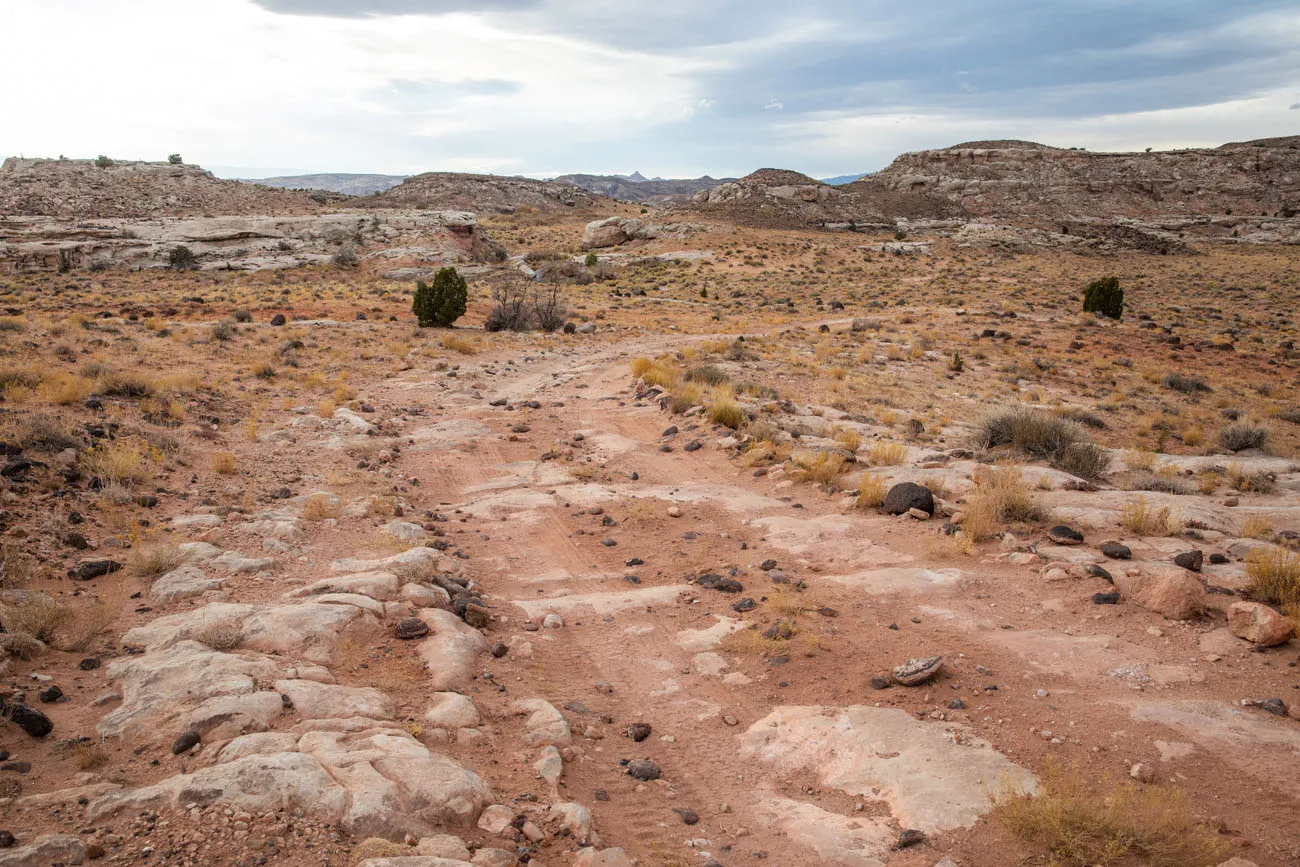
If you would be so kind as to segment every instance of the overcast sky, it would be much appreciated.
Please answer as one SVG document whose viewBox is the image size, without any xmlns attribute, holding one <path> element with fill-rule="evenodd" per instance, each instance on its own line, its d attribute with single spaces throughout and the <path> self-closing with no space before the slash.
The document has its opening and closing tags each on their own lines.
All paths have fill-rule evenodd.
<svg viewBox="0 0 1300 867">
<path fill-rule="evenodd" d="M 546 176 L 569 172 L 736 176 L 764 166 L 796 169 L 818 177 L 879 169 L 900 152 L 987 138 L 1021 138 L 1098 150 L 1183 147 L 1300 133 L 1300 3 L 1295 0 L 911 0 L 297 0 L 0 0 L 0 154 L 160 159 L 172 152 L 223 172 L 339 171 L 402 174 L 441 169 Z"/>
</svg>

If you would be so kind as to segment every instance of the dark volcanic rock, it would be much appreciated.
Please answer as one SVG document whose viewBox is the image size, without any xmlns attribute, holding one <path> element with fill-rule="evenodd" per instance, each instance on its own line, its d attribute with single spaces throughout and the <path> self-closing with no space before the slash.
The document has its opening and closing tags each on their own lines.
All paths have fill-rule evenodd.
<svg viewBox="0 0 1300 867">
<path fill-rule="evenodd" d="M 627 773 L 634 778 L 642 782 L 649 782 L 660 778 L 661 772 L 660 768 L 655 762 L 648 760 L 633 760 L 628 764 Z"/>
<path fill-rule="evenodd" d="M 882 508 L 887 514 L 896 515 L 904 514 L 914 508 L 933 516 L 935 507 L 933 495 L 930 490 L 922 485 L 910 482 L 904 482 L 895 485 L 889 490 L 883 501 Z"/>
<path fill-rule="evenodd" d="M 53 723 L 44 713 L 22 702 L 0 700 L 0 717 L 6 718 L 29 735 L 36 738 L 42 738 L 51 732 L 53 728 Z"/>
</svg>

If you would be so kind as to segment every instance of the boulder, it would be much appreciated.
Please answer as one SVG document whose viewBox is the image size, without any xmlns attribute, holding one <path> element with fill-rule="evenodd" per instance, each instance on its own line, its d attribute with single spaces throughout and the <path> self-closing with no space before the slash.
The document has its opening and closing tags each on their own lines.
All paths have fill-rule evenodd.
<svg viewBox="0 0 1300 867">
<path fill-rule="evenodd" d="M 86 859 L 86 844 L 76 836 L 63 834 L 42 836 L 29 845 L 0 851 L 0 867 L 50 867 L 50 865 L 83 865 Z"/>
<path fill-rule="evenodd" d="M 1279 613 L 1269 606 L 1260 603 L 1248 601 L 1238 601 L 1229 606 L 1228 613 L 1229 627 L 1233 634 L 1258 646 L 1276 646 L 1287 642 L 1295 632 L 1295 624 L 1292 619 Z"/>
<path fill-rule="evenodd" d="M 914 508 L 933 516 L 935 507 L 933 494 L 928 487 L 912 482 L 903 482 L 892 486 L 887 493 L 882 503 L 882 508 L 887 514 L 896 515 L 904 514 Z"/>
<path fill-rule="evenodd" d="M 1205 592 L 1201 581 L 1194 574 L 1179 568 L 1160 567 L 1150 563 L 1147 567 L 1114 575 L 1114 584 L 1125 600 L 1174 620 L 1185 620 L 1198 616 L 1205 607 Z"/>
<path fill-rule="evenodd" d="M 479 713 L 470 697 L 455 692 L 438 692 L 431 695 L 424 716 L 424 723 L 434 728 L 470 728 L 478 726 L 481 721 Z"/>
<path fill-rule="evenodd" d="M 209 577 L 202 569 L 194 565 L 184 565 L 163 575 L 153 583 L 150 589 L 150 597 L 159 605 L 200 595 L 210 590 L 218 590 L 225 584 L 225 579 Z"/>
</svg>

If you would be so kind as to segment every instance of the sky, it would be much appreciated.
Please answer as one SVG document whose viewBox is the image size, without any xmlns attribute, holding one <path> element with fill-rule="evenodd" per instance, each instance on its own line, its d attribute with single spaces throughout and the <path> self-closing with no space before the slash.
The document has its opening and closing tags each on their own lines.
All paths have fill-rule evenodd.
<svg viewBox="0 0 1300 867">
<path fill-rule="evenodd" d="M 0 155 L 163 159 L 172 152 L 228 176 L 320 172 L 468 171 L 548 177 L 570 172 L 631 173 L 668 177 L 737 176 L 765 166 L 795 169 L 816 177 L 874 171 L 900 153 L 978 139 L 1020 138 L 1093 150 L 1168 149 L 1300 133 L 1300 3 L 1295 0 L 923 0 L 653 0 L 71 0 L 0 0 L 0 81 Z"/>
</svg>

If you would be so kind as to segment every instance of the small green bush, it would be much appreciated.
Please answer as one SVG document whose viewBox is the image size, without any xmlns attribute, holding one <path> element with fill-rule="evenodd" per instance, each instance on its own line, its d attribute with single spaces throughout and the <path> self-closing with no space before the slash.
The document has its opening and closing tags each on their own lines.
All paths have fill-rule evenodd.
<svg viewBox="0 0 1300 867">
<path fill-rule="evenodd" d="M 417 318 L 420 327 L 449 327 L 466 312 L 467 294 L 467 284 L 454 267 L 446 267 L 439 270 L 430 285 L 418 280 L 413 303 L 413 311 Z"/>
<path fill-rule="evenodd" d="M 168 255 L 169 267 L 173 270 L 179 271 L 194 270 L 198 268 L 197 256 L 187 247 L 183 245 L 177 245 L 170 250 Z"/>
<path fill-rule="evenodd" d="M 104 168 L 112 167 L 116 163 L 113 159 L 105 155 L 99 155 L 94 162 L 97 167 Z"/>
<path fill-rule="evenodd" d="M 598 262 L 598 255 L 594 252 L 589 252 L 585 258 L 585 265 L 589 268 L 597 267 Z"/>
<path fill-rule="evenodd" d="M 1118 278 L 1112 276 L 1093 281 L 1087 287 L 1084 294 L 1083 305 L 1084 312 L 1099 313 L 1115 320 L 1122 318 L 1124 303 L 1124 292 L 1119 283 Z"/>
<path fill-rule="evenodd" d="M 179 165 L 183 164 L 182 156 L 178 153 L 173 153 L 168 156 L 168 163 L 172 165 Z"/>
</svg>

